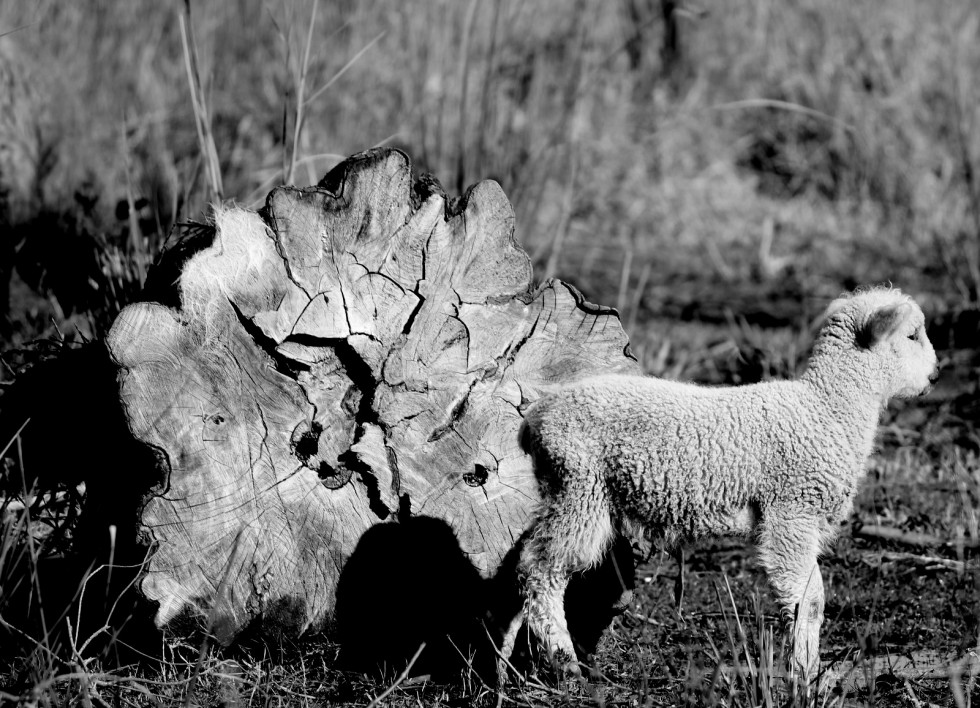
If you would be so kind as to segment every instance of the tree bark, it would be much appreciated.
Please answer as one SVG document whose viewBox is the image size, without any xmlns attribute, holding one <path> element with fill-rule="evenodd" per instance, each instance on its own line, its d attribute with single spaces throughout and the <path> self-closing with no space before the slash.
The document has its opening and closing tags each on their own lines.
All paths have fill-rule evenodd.
<svg viewBox="0 0 980 708">
<path fill-rule="evenodd" d="M 259 213 L 229 206 L 216 208 L 213 240 L 183 257 L 176 277 L 180 306 L 144 302 L 124 309 L 106 341 L 119 370 L 120 394 L 132 434 L 163 454 L 167 481 L 151 492 L 140 519 L 154 547 L 140 588 L 158 606 L 158 626 L 188 612 L 202 616 L 217 638 L 227 643 L 256 618 L 296 631 L 322 626 L 334 610 L 338 580 L 364 532 L 380 522 L 430 516 L 449 524 L 462 553 L 483 578 L 491 578 L 530 520 L 540 497 L 530 461 L 518 442 L 523 410 L 551 386 L 600 372 L 638 372 L 616 311 L 589 304 L 569 285 L 553 280 L 534 290 L 529 258 L 513 239 L 514 211 L 497 183 L 485 180 L 450 202 L 432 178 L 413 179 L 408 159 L 396 150 L 375 150 L 349 158 L 313 188 L 276 188 Z"/>
</svg>

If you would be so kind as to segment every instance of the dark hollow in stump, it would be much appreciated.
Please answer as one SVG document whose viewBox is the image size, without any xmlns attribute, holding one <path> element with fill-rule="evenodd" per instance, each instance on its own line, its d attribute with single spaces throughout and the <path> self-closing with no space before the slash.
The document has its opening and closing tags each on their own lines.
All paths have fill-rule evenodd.
<svg viewBox="0 0 980 708">
<path fill-rule="evenodd" d="M 182 260 L 177 277 L 179 310 L 154 302 L 124 309 L 108 335 L 108 348 L 119 369 L 120 396 L 133 435 L 157 449 L 168 465 L 165 483 L 151 492 L 140 521 L 154 546 L 140 589 L 159 606 L 155 621 L 162 626 L 184 613 L 198 614 L 221 641 L 228 642 L 257 618 L 298 632 L 323 626 L 333 615 L 340 576 L 363 534 L 374 526 L 426 516 L 441 521 L 479 576 L 491 579 L 530 521 L 540 498 L 530 460 L 518 443 L 522 411 L 549 387 L 600 372 L 638 372 L 616 311 L 587 303 L 572 287 L 555 280 L 533 290 L 530 260 L 513 239 L 514 210 L 496 182 L 480 182 L 457 201 L 448 201 L 433 178 L 414 179 L 405 154 L 384 148 L 349 158 L 314 187 L 274 189 L 260 213 L 229 206 L 216 209 L 214 240 Z M 389 603 L 399 606 L 402 577 L 392 574 L 384 591 Z"/>
</svg>

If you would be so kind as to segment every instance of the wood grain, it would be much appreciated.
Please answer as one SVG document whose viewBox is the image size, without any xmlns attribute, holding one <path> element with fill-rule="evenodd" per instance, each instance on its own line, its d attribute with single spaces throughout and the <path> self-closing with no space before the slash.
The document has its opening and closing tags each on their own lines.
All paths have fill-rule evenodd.
<svg viewBox="0 0 980 708">
<path fill-rule="evenodd" d="M 415 516 L 435 517 L 450 525 L 462 552 L 485 579 L 492 576 L 529 522 L 539 498 L 531 463 L 517 440 L 522 411 L 549 387 L 594 373 L 638 370 L 615 311 L 589 304 L 571 286 L 554 280 L 534 289 L 529 258 L 513 239 L 514 211 L 497 183 L 484 181 L 450 203 L 432 178 L 414 180 L 408 158 L 396 150 L 374 150 L 348 159 L 313 188 L 276 188 L 259 214 L 235 206 L 216 209 L 214 238 L 182 263 L 178 281 L 180 309 L 146 302 L 126 308 L 113 326 L 107 344 L 120 370 L 120 392 L 133 435 L 161 451 L 169 466 L 166 485 L 154 490 L 142 513 L 142 524 L 155 545 L 141 590 L 159 605 L 157 624 L 165 624 L 186 611 L 201 615 L 221 641 L 229 641 L 256 618 L 298 631 L 320 626 L 332 615 L 338 578 L 364 532 L 377 523 Z"/>
</svg>

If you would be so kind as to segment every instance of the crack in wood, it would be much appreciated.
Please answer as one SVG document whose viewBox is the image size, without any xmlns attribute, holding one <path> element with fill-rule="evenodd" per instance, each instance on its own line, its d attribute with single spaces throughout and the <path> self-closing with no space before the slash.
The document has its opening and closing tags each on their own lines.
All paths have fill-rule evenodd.
<svg viewBox="0 0 980 708">
<path fill-rule="evenodd" d="M 278 351 L 278 346 L 274 339 L 265 334 L 257 324 L 245 315 L 236 303 L 229 298 L 228 302 L 241 325 L 259 348 L 268 355 L 277 371 L 291 379 L 297 382 L 300 372 L 309 371 L 310 367 L 304 363 L 291 358 Z"/>
<path fill-rule="evenodd" d="M 391 494 L 395 497 L 400 496 L 400 474 L 398 464 L 396 451 L 391 447 L 386 444 L 385 448 L 388 464 L 392 474 L 391 489 Z"/>
<path fill-rule="evenodd" d="M 317 296 L 311 295 L 293 273 L 291 264 L 285 254 L 279 235 L 283 227 L 279 223 L 272 209 L 272 201 L 275 190 L 268 195 L 265 205 L 257 213 L 263 222 L 272 241 L 274 249 L 283 264 L 286 275 L 292 283 L 302 290 L 311 301 Z M 276 189 L 284 190 L 301 191 L 294 187 L 284 186 Z"/>
<path fill-rule="evenodd" d="M 426 298 L 419 292 L 418 284 L 414 292 L 418 298 L 418 301 L 410 313 L 401 331 L 401 335 L 407 335 L 411 331 L 417 316 L 426 302 Z"/>
<path fill-rule="evenodd" d="M 475 380 L 469 388 L 459 399 L 455 401 L 449 412 L 448 419 L 446 422 L 433 429 L 426 442 L 432 443 L 437 442 L 450 432 L 454 430 L 455 426 L 465 413 L 468 402 L 468 398 L 469 394 L 476 382 Z"/>
</svg>

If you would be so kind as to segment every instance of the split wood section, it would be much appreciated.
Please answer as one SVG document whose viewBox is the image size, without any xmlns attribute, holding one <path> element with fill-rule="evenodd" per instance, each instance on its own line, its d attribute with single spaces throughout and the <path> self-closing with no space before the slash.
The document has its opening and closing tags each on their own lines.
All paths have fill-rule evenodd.
<svg viewBox="0 0 980 708">
<path fill-rule="evenodd" d="M 165 485 L 154 490 L 142 513 L 142 524 L 155 546 L 141 587 L 146 596 L 159 603 L 157 623 L 163 625 L 187 610 L 201 615 L 219 638 L 227 642 L 259 615 L 302 631 L 330 619 L 339 576 L 363 533 L 378 522 L 422 515 L 442 520 L 451 528 L 462 552 L 484 578 L 490 578 L 531 520 L 540 497 L 531 464 L 518 439 L 523 410 L 551 386 L 598 372 L 638 372 L 616 311 L 589 304 L 570 286 L 555 280 L 533 290 L 530 259 L 514 241 L 514 210 L 496 182 L 481 182 L 451 202 L 432 178 L 413 179 L 409 160 L 396 150 L 375 150 L 349 158 L 313 188 L 276 188 L 259 213 L 236 207 L 217 208 L 213 241 L 184 261 L 178 278 L 180 309 L 147 302 L 125 308 L 111 330 L 107 345 L 120 370 L 121 397 L 133 435 L 157 449 L 168 467 Z M 392 602 L 397 602 L 398 578 L 391 578 Z"/>
</svg>

